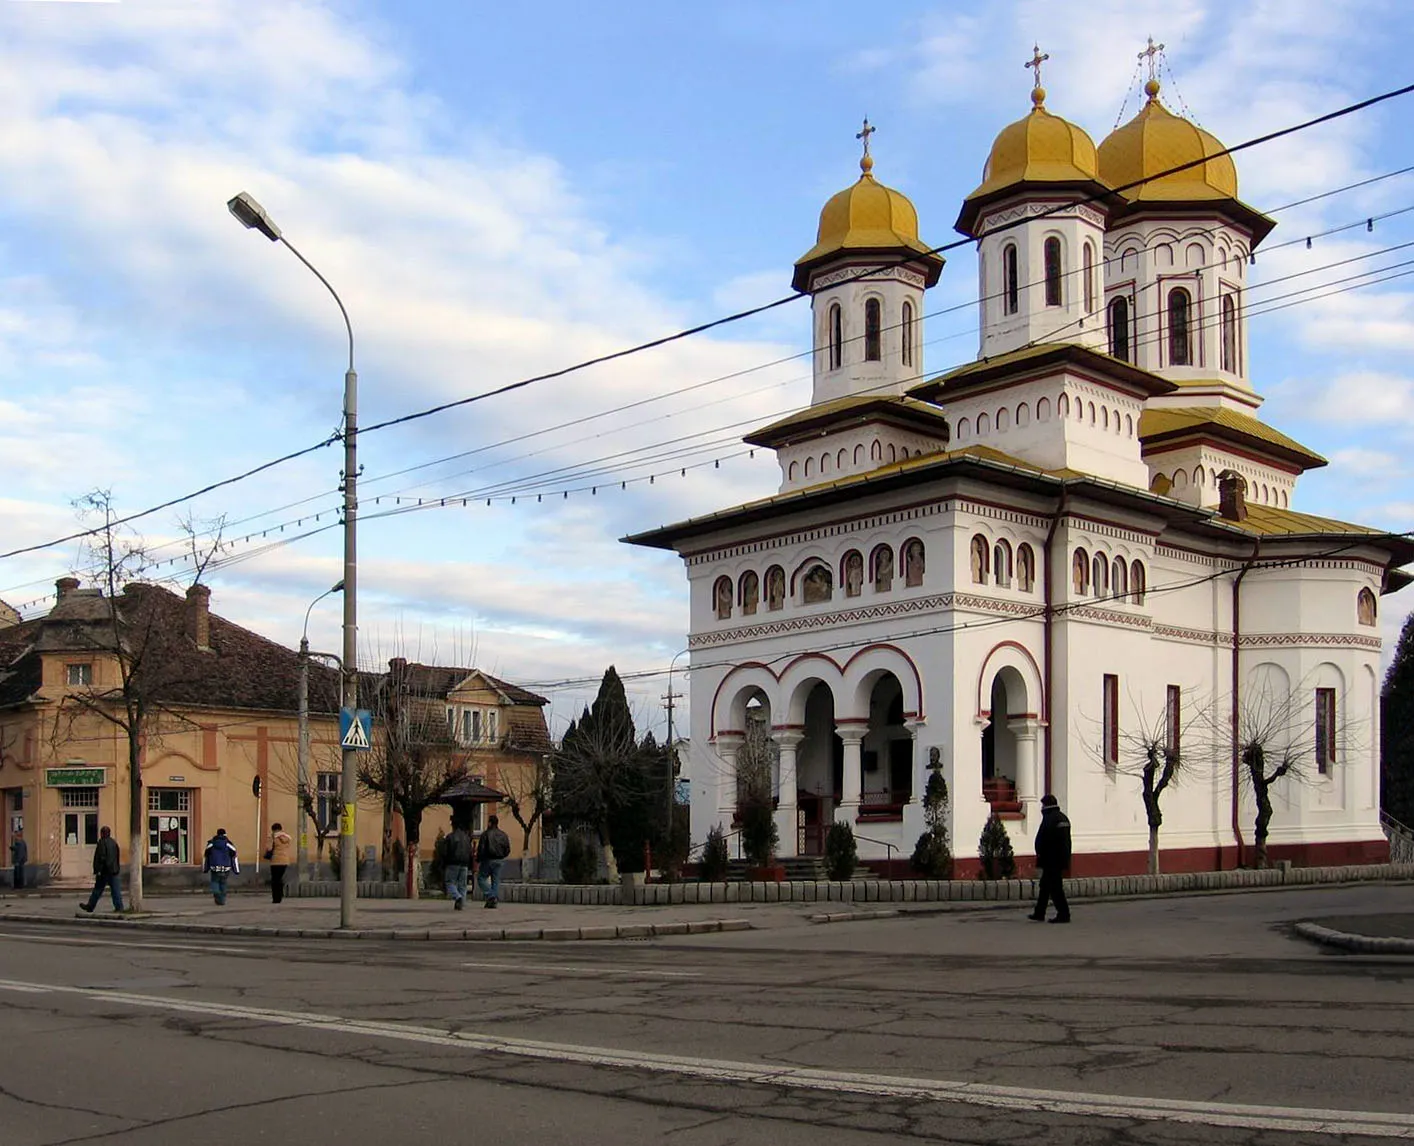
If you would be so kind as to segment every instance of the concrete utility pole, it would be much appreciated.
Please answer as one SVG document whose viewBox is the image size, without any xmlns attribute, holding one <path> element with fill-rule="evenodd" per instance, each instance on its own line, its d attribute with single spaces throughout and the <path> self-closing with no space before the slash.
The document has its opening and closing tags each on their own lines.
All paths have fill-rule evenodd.
<svg viewBox="0 0 1414 1146">
<path fill-rule="evenodd" d="M 260 204 L 244 191 L 228 201 L 228 209 L 245 227 L 257 230 L 273 242 L 282 242 L 325 287 L 336 301 L 346 326 L 349 350 L 343 400 L 344 469 L 342 474 L 344 559 L 343 564 L 344 597 L 342 659 L 343 691 L 343 707 L 357 712 L 357 548 L 356 537 L 357 509 L 357 377 L 354 366 L 354 338 L 347 310 L 329 281 L 286 239 Z M 355 834 L 357 749 L 343 747 L 342 758 L 340 837 L 341 877 L 341 929 L 348 929 L 354 926 L 358 858 Z"/>
<path fill-rule="evenodd" d="M 343 590 L 345 583 L 341 580 L 312 601 L 306 611 L 299 650 L 297 791 L 297 864 L 296 883 L 304 882 L 308 873 L 306 826 L 306 801 L 314 802 L 309 793 L 309 742 L 308 673 L 310 654 L 307 632 L 312 608 L 327 596 Z M 328 654 L 314 654 L 322 657 Z"/>
</svg>

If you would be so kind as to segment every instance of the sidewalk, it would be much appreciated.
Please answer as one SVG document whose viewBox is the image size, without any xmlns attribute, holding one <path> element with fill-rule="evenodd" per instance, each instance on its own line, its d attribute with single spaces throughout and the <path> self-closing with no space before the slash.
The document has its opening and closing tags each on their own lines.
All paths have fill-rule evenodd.
<svg viewBox="0 0 1414 1146">
<path fill-rule="evenodd" d="M 358 900 L 355 930 L 339 930 L 340 908 L 337 899 L 289 899 L 275 906 L 267 895 L 254 892 L 231 895 L 225 907 L 216 906 L 207 895 L 147 896 L 147 911 L 139 918 L 115 914 L 106 898 L 89 917 L 78 910 L 84 895 L 8 896 L 0 900 L 0 922 L 63 923 L 101 927 L 290 938 L 517 941 L 644 938 L 809 924 L 803 905 L 741 904 L 724 913 L 720 904 L 678 905 L 659 908 L 590 907 L 558 904 L 506 904 L 490 911 L 474 900 L 460 913 L 447 900 Z"/>
<path fill-rule="evenodd" d="M 1352 916 L 1330 917 L 1296 924 L 1296 931 L 1305 938 L 1323 945 L 1360 953 L 1414 955 L 1414 913 L 1388 913 Z"/>
</svg>

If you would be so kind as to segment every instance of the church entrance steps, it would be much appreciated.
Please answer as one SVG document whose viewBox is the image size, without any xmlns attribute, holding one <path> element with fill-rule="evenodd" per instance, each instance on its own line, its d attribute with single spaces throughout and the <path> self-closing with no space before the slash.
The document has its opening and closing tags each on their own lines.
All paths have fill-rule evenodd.
<svg viewBox="0 0 1414 1146">
<path fill-rule="evenodd" d="M 654 883 L 632 889 L 633 906 L 710 903 L 806 903 L 829 902 L 872 903 L 1030 901 L 1037 895 L 1037 880 L 886 880 L 861 878 L 848 881 L 788 880 L 782 882 Z M 1414 882 L 1414 863 L 1178 873 L 1174 874 L 1068 878 L 1064 884 L 1069 898 L 1083 899 L 1289 888 L 1367 882 Z M 501 900 L 510 903 L 573 904 L 622 906 L 620 887 L 607 885 L 503 884 Z"/>
</svg>

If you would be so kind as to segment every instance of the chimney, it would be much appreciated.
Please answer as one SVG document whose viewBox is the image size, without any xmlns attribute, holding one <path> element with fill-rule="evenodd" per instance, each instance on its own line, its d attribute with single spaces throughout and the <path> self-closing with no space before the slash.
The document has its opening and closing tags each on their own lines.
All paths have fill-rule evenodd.
<svg viewBox="0 0 1414 1146">
<path fill-rule="evenodd" d="M 1247 516 L 1247 509 L 1245 500 L 1246 480 L 1234 471 L 1229 469 L 1222 472 L 1218 477 L 1219 499 L 1219 513 L 1222 518 L 1237 522 L 1245 520 Z"/>
<path fill-rule="evenodd" d="M 209 606 L 211 591 L 207 586 L 199 583 L 191 586 L 186 593 L 186 633 L 200 651 L 210 651 L 209 627 Z"/>
<path fill-rule="evenodd" d="M 80 587 L 80 582 L 77 578 L 70 576 L 66 576 L 58 579 L 55 584 L 56 594 L 56 600 L 61 601 L 70 593 Z"/>
</svg>

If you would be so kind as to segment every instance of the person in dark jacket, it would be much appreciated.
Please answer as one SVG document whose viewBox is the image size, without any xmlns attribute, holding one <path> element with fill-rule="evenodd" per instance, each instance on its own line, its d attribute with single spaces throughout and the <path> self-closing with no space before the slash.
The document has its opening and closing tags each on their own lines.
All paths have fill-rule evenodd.
<svg viewBox="0 0 1414 1146">
<path fill-rule="evenodd" d="M 498 907 L 499 875 L 504 859 L 509 855 L 511 848 L 509 837 L 498 826 L 498 817 L 494 814 L 488 817 L 488 826 L 479 839 L 476 858 L 478 870 L 477 880 L 482 892 L 486 909 Z"/>
<path fill-rule="evenodd" d="M 1036 863 L 1040 872 L 1038 901 L 1029 918 L 1035 921 L 1045 921 L 1048 902 L 1054 902 L 1056 914 L 1049 922 L 1055 923 L 1070 923 L 1070 914 L 1063 886 L 1063 877 L 1070 864 L 1072 856 L 1071 823 L 1060 808 L 1054 795 L 1048 794 L 1041 800 L 1042 820 L 1035 838 Z"/>
<path fill-rule="evenodd" d="M 16 830 L 10 847 L 13 870 L 13 886 L 16 890 L 24 888 L 25 865 L 28 861 L 28 849 L 21 830 Z"/>
<path fill-rule="evenodd" d="M 470 865 L 473 857 L 473 841 L 465 826 L 457 824 L 443 842 L 443 867 L 447 894 L 452 898 L 454 910 L 463 910 L 466 896 Z"/>
<path fill-rule="evenodd" d="M 104 826 L 100 830 L 100 839 L 95 847 L 92 864 L 95 883 L 88 901 L 80 904 L 81 910 L 92 914 L 106 887 L 110 891 L 115 913 L 124 911 L 120 883 L 120 857 L 118 845 L 111 835 L 110 827 Z"/>
<path fill-rule="evenodd" d="M 209 873 L 211 891 L 216 904 L 225 906 L 227 894 L 227 881 L 231 874 L 239 874 L 239 865 L 236 848 L 227 836 L 225 828 L 220 828 L 205 849 L 203 871 Z"/>
</svg>

